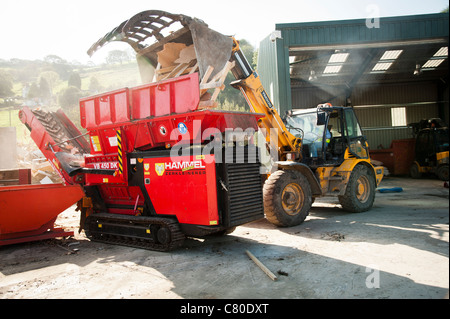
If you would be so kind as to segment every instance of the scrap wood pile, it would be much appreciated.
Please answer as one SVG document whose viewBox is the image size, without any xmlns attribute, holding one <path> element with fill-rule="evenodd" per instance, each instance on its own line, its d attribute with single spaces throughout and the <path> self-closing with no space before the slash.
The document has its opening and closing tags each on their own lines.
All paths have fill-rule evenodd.
<svg viewBox="0 0 450 319">
<path fill-rule="evenodd" d="M 136 53 L 143 83 L 157 82 L 197 72 L 199 73 L 200 95 L 199 109 L 217 107 L 216 98 L 224 88 L 224 81 L 228 73 L 234 66 L 229 62 L 232 53 L 233 41 L 230 37 L 213 30 L 202 20 L 181 14 L 175 14 L 160 10 L 145 10 L 124 21 L 94 43 L 87 52 L 91 56 L 106 44 L 117 41 L 129 44 Z"/>
<path fill-rule="evenodd" d="M 180 76 L 193 73 L 198 72 L 199 68 L 197 58 L 195 51 L 194 45 L 187 46 L 182 43 L 167 43 L 161 51 L 157 53 L 158 57 L 158 63 L 155 72 L 154 81 L 161 81 Z M 214 70 L 213 66 L 209 66 L 200 82 L 200 98 L 199 109 L 212 108 L 217 107 L 217 103 L 216 100 L 220 92 L 225 88 L 224 82 L 228 73 L 234 66 L 234 62 L 227 62 L 224 68 L 211 77 Z"/>
<path fill-rule="evenodd" d="M 60 177 L 54 170 L 48 161 L 43 154 L 37 147 L 38 146 L 30 144 L 26 145 L 18 145 L 17 151 L 18 153 L 18 168 L 31 168 L 31 184 L 42 184 L 57 183 L 61 183 L 62 181 Z"/>
</svg>

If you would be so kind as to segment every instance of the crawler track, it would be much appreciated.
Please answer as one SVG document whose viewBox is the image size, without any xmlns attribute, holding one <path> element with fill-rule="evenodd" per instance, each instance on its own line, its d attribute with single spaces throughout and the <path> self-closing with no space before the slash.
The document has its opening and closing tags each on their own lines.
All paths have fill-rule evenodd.
<svg viewBox="0 0 450 319">
<path fill-rule="evenodd" d="M 84 229 L 87 237 L 94 241 L 158 251 L 169 251 L 178 248 L 183 244 L 185 237 L 181 230 L 177 221 L 169 218 L 105 214 L 106 213 L 99 213 L 88 216 L 86 220 Z"/>
</svg>

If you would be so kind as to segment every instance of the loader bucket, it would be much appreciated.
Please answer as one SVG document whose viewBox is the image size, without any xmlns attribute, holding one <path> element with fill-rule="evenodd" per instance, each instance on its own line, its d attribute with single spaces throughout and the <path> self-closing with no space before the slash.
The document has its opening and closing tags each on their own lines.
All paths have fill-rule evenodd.
<svg viewBox="0 0 450 319">
<path fill-rule="evenodd" d="M 230 37 L 221 34 L 211 29 L 201 20 L 180 14 L 172 14 L 164 11 L 154 10 L 149 10 L 137 14 L 128 20 L 125 21 L 94 43 L 88 51 L 90 57 L 99 49 L 109 42 L 120 41 L 127 43 L 137 52 L 136 56 L 139 66 L 143 82 L 148 83 L 152 81 L 155 70 L 158 66 L 158 54 L 160 57 L 167 44 L 179 44 L 187 47 L 193 45 L 195 49 L 196 60 L 201 80 L 210 66 L 214 69 L 209 77 L 213 77 L 222 70 L 231 57 L 233 41 Z M 153 39 L 155 42 L 148 44 Z"/>
</svg>

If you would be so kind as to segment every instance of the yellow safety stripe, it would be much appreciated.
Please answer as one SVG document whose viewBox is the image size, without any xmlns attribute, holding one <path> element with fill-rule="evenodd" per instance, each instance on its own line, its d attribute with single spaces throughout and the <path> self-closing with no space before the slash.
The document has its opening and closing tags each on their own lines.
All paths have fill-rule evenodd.
<svg viewBox="0 0 450 319">
<path fill-rule="evenodd" d="M 116 133 L 117 137 L 118 149 L 118 154 L 119 170 L 119 174 L 122 175 L 123 173 L 123 161 L 122 156 L 123 158 L 122 147 L 122 139 L 121 130 L 117 130 Z"/>
</svg>

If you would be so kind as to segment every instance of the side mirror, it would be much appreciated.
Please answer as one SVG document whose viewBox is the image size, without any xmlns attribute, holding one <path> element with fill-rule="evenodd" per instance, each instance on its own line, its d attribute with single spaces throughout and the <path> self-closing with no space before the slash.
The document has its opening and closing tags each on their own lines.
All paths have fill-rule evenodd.
<svg viewBox="0 0 450 319">
<path fill-rule="evenodd" d="M 320 112 L 322 113 L 317 113 L 317 121 L 316 125 L 325 125 L 326 123 L 326 116 L 325 112 Z"/>
<path fill-rule="evenodd" d="M 286 110 L 284 117 L 282 117 L 282 121 L 286 124 L 287 120 L 287 118 L 291 117 L 293 113 L 292 110 L 288 110 L 287 112 Z"/>
</svg>

